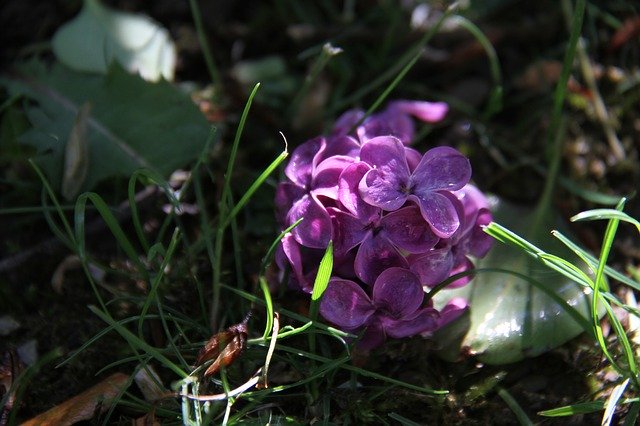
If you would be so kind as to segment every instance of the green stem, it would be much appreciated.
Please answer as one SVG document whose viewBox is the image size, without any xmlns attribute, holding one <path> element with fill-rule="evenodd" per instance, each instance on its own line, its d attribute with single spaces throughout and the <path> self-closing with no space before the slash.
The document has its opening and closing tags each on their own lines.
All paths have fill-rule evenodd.
<svg viewBox="0 0 640 426">
<path fill-rule="evenodd" d="M 220 78 L 212 56 L 210 47 L 205 33 L 199 8 L 196 0 L 189 0 L 191 10 L 199 42 L 201 46 L 206 65 L 212 82 L 216 86 L 220 86 Z"/>
<path fill-rule="evenodd" d="M 586 6 L 586 0 L 576 0 L 576 10 L 572 14 L 570 38 L 564 58 L 562 72 L 554 93 L 554 101 L 550 125 L 546 140 L 547 152 L 551 153 L 550 166 L 544 189 L 533 218 L 533 222 L 530 228 L 530 235 L 534 235 L 543 223 L 547 213 L 550 209 L 551 202 L 559 172 L 563 146 L 562 123 L 562 110 L 567 92 L 568 81 L 576 53 Z M 565 5 L 570 0 L 564 0 Z"/>
</svg>

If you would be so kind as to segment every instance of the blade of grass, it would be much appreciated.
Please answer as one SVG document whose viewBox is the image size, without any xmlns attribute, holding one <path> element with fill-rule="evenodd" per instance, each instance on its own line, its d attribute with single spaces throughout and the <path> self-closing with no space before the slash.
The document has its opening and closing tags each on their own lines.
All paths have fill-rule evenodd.
<svg viewBox="0 0 640 426">
<path fill-rule="evenodd" d="M 606 426 L 610 425 L 616 408 L 620 399 L 629 383 L 629 377 L 620 384 L 615 387 L 611 393 L 605 404 L 605 409 L 602 420 L 601 425 Z"/>
<path fill-rule="evenodd" d="M 341 102 L 336 103 L 330 111 L 333 114 L 356 102 L 365 96 L 392 79 L 395 83 L 391 84 L 376 101 L 370 110 L 373 111 L 377 106 L 383 102 L 386 97 L 400 80 L 396 77 L 401 74 L 404 76 L 413 66 L 419 57 L 423 48 L 437 32 L 445 21 L 457 10 L 457 4 L 453 3 L 431 28 L 424 34 L 422 38 L 395 63 L 395 65 L 389 68 L 370 83 L 355 92 L 352 95 L 344 97 Z"/>
<path fill-rule="evenodd" d="M 187 373 L 161 353 L 158 349 L 153 347 L 128 330 L 123 325 L 95 307 L 89 305 L 89 309 L 101 319 L 108 324 L 120 334 L 131 346 L 144 352 L 158 361 L 182 378 L 186 378 L 189 374 Z"/>
<path fill-rule="evenodd" d="M 500 65 L 496 51 L 491 42 L 477 25 L 468 19 L 460 15 L 457 15 L 450 18 L 457 24 L 461 26 L 472 34 L 484 49 L 489 60 L 490 70 L 494 85 L 481 120 L 485 122 L 502 109 L 502 96 L 503 92 L 502 85 L 502 75 Z"/>
<path fill-rule="evenodd" d="M 210 315 L 210 322 L 212 330 L 216 330 L 220 303 L 220 293 L 223 239 L 225 230 L 229 223 L 230 219 L 228 215 L 228 199 L 231 188 L 231 180 L 241 136 L 254 98 L 260 86 L 259 82 L 254 87 L 246 103 L 238 125 L 227 164 L 227 170 L 225 175 L 222 193 L 219 202 L 219 220 L 215 240 L 213 272 L 212 293 L 212 303 Z"/>
<path fill-rule="evenodd" d="M 497 389 L 497 393 L 509 407 L 515 415 L 520 425 L 525 426 L 533 426 L 534 424 L 529 418 L 520 405 L 506 389 L 498 384 Z"/>
<path fill-rule="evenodd" d="M 196 0 L 189 0 L 189 3 L 199 43 L 201 47 L 209 75 L 213 84 L 220 87 L 220 79 L 219 74 L 215 65 L 210 47 L 204 28 L 201 17 L 200 9 Z"/>
</svg>

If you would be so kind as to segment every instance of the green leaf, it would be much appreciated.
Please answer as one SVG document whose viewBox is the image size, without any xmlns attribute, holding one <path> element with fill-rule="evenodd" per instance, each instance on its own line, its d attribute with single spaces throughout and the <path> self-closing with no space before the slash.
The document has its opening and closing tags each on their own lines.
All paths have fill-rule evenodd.
<svg viewBox="0 0 640 426">
<path fill-rule="evenodd" d="M 321 260 L 316 278 L 314 284 L 312 295 L 312 301 L 317 301 L 320 299 L 327 287 L 331 276 L 333 265 L 333 245 L 331 240 Z"/>
<path fill-rule="evenodd" d="M 562 344 L 586 330 L 591 331 L 590 309 L 591 299 L 585 287 L 572 281 L 569 276 L 582 282 L 589 279 L 584 273 L 561 259 L 567 259 L 576 264 L 581 264 L 576 256 L 550 234 L 550 230 L 562 224 L 551 221 L 542 225 L 540 235 L 528 235 L 528 240 L 513 241 L 527 251 L 538 252 L 540 247 L 550 253 L 558 254 L 561 258 L 546 255 L 541 257 L 546 263 L 558 265 L 565 276 L 548 268 L 512 245 L 496 241 L 486 258 L 475 263 L 479 271 L 469 285 L 458 289 L 440 291 L 433 298 L 436 308 L 440 308 L 452 297 L 462 297 L 468 300 L 471 307 L 469 313 L 436 334 L 436 338 L 444 347 L 441 356 L 453 360 L 459 356 L 461 348 L 466 347 L 484 362 L 492 364 L 501 364 L 513 362 L 543 353 Z M 493 210 L 495 221 L 520 234 L 527 234 L 533 212 L 496 200 Z"/>
<path fill-rule="evenodd" d="M 53 50 L 59 61 L 74 70 L 106 74 L 112 61 L 117 61 L 123 68 L 132 73 L 139 73 L 145 80 L 156 81 L 163 77 L 167 80 L 173 80 L 176 58 L 176 49 L 167 30 L 163 28 L 146 16 L 117 11 L 104 6 L 97 0 L 85 0 L 83 8 L 77 16 L 57 30 L 52 41 Z"/>
<path fill-rule="evenodd" d="M 74 122 L 82 106 L 87 102 L 92 105 L 92 111 L 86 123 L 86 136 L 89 154 L 87 174 L 80 191 L 90 190 L 102 180 L 120 175 L 127 177 L 138 168 L 147 168 L 164 177 L 197 158 L 207 140 L 209 126 L 205 118 L 187 96 L 167 82 L 149 83 L 137 76 L 130 75 L 114 63 L 107 76 L 89 75 L 72 71 L 58 64 L 49 69 L 40 62 L 32 61 L 18 67 L 18 72 L 9 78 L 0 78 L 0 85 L 5 86 L 13 94 L 26 96 L 37 104 L 25 106 L 27 115 L 33 127 L 21 136 L 20 141 L 37 149 L 38 153 L 36 160 L 56 189 L 60 189 L 62 180 L 64 155 Z"/>
<path fill-rule="evenodd" d="M 593 402 L 580 403 L 556 408 L 539 412 L 538 415 L 542 416 L 551 417 L 555 417 L 570 416 L 578 414 L 586 414 L 598 411 L 603 410 L 605 405 L 604 401 L 595 401 Z"/>
</svg>

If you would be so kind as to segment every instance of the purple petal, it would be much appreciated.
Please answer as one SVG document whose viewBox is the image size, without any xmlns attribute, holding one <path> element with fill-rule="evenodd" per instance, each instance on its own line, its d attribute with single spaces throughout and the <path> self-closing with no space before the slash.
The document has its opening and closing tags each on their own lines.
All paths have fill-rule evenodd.
<svg viewBox="0 0 640 426">
<path fill-rule="evenodd" d="M 428 251 L 435 246 L 439 239 L 433 232 L 422 216 L 418 207 L 414 206 L 408 206 L 387 214 L 381 221 L 386 237 L 398 247 L 410 253 L 423 253 Z"/>
<path fill-rule="evenodd" d="M 439 325 L 439 316 L 437 311 L 432 308 L 424 308 L 398 320 L 390 318 L 382 317 L 382 323 L 387 335 L 394 338 L 401 338 L 408 337 L 423 333 L 435 331 Z"/>
<path fill-rule="evenodd" d="M 287 214 L 295 202 L 302 198 L 306 194 L 303 188 L 290 182 L 281 182 L 278 186 L 276 190 L 275 200 L 274 201 L 276 213 L 276 218 L 281 225 L 285 224 Z"/>
<path fill-rule="evenodd" d="M 361 160 L 374 167 L 362 179 L 359 186 L 360 194 L 365 202 L 388 211 L 397 210 L 406 202 L 410 176 L 404 148 L 401 142 L 393 137 L 376 137 L 361 148 Z"/>
<path fill-rule="evenodd" d="M 332 235 L 332 226 L 331 219 L 327 211 L 313 195 L 305 195 L 302 199 L 296 202 L 290 210 L 286 220 L 290 225 L 300 218 L 304 218 L 302 222 L 292 230 L 292 234 L 298 242 L 304 246 L 314 248 L 326 248 Z"/>
<path fill-rule="evenodd" d="M 465 256 L 461 256 L 463 257 L 457 261 L 459 262 L 451 269 L 450 276 L 469 271 L 473 269 L 474 267 L 473 263 Z M 447 287 L 449 289 L 462 287 L 469 283 L 472 280 L 473 276 L 469 274 L 458 279 L 448 284 Z"/>
<path fill-rule="evenodd" d="M 283 238 L 276 254 L 276 263 L 281 270 L 286 270 L 288 265 L 291 269 L 291 273 L 289 276 L 289 287 L 311 293 L 312 286 L 308 285 L 305 275 L 302 261 L 301 248 L 298 242 L 293 237 L 291 233 L 287 233 Z"/>
<path fill-rule="evenodd" d="M 397 110 L 389 110 L 389 109 L 379 114 L 373 115 L 362 124 L 357 130 L 357 134 L 363 146 L 373 138 L 381 136 L 393 136 L 399 139 L 404 144 L 409 144 L 411 143 L 415 133 L 414 123 L 407 114 Z"/>
<path fill-rule="evenodd" d="M 359 155 L 360 149 L 360 145 L 356 139 L 350 136 L 342 135 L 331 137 L 327 139 L 325 148 L 320 153 L 319 157 L 320 161 L 336 156 L 347 156 L 355 159 Z"/>
<path fill-rule="evenodd" d="M 447 113 L 449 108 L 447 104 L 443 102 L 411 101 L 397 101 L 390 104 L 390 109 L 395 109 L 411 115 L 425 122 L 434 123 L 442 120 Z"/>
<path fill-rule="evenodd" d="M 483 258 L 488 252 L 493 245 L 494 239 L 482 229 L 492 221 L 492 215 L 490 211 L 486 209 L 481 209 L 478 213 L 475 225 L 469 238 L 468 249 L 470 254 L 478 258 Z"/>
<path fill-rule="evenodd" d="M 435 249 L 423 255 L 409 257 L 410 270 L 418 276 L 420 283 L 424 286 L 433 287 L 441 282 L 449 276 L 454 262 L 453 254 L 449 248 Z"/>
<path fill-rule="evenodd" d="M 331 213 L 333 221 L 333 241 L 336 255 L 342 255 L 353 248 L 364 240 L 367 235 L 371 232 L 361 220 L 351 214 L 333 208 L 330 213 Z"/>
<path fill-rule="evenodd" d="M 310 188 L 315 195 L 322 195 L 332 199 L 338 199 L 338 180 L 343 170 L 354 162 L 353 158 L 342 156 L 333 156 L 319 163 L 313 172 L 312 181 Z"/>
<path fill-rule="evenodd" d="M 407 261 L 390 242 L 379 234 L 375 238 L 371 232 L 364 240 L 358 249 L 354 265 L 356 275 L 366 284 L 373 285 L 377 278 L 382 272 L 390 267 L 408 267 Z"/>
<path fill-rule="evenodd" d="M 435 147 L 426 152 L 411 176 L 411 184 L 413 188 L 413 193 L 418 195 L 437 190 L 445 190 L 452 191 L 462 189 L 468 182 L 472 173 L 469 161 L 466 157 L 456 150 L 450 147 Z"/>
<path fill-rule="evenodd" d="M 332 130 L 334 135 L 347 135 L 358 122 L 364 117 L 365 113 L 362 109 L 354 109 L 345 112 L 337 119 Z"/>
<path fill-rule="evenodd" d="M 460 203 L 451 193 L 443 192 L 433 192 L 425 194 L 421 196 L 411 195 L 408 197 L 418 204 L 422 215 L 436 235 L 442 238 L 448 238 L 452 236 L 458 228 L 460 224 L 460 220 L 458 216 L 458 212 L 454 203 Z"/>
<path fill-rule="evenodd" d="M 297 147 L 291 154 L 291 158 L 285 169 L 285 175 L 293 182 L 303 187 L 307 188 L 311 182 L 312 172 L 315 165 L 314 160 L 315 155 L 323 148 L 326 142 L 324 137 L 317 137 L 306 142 Z"/>
<path fill-rule="evenodd" d="M 380 320 L 377 316 L 373 316 L 370 320 L 368 325 L 361 339 L 357 343 L 357 349 L 361 351 L 369 351 L 376 348 L 380 346 L 385 342 L 386 338 L 386 334 L 382 324 Z"/>
<path fill-rule="evenodd" d="M 363 162 L 357 162 L 345 168 L 339 178 L 338 189 L 338 198 L 344 207 L 355 216 L 359 217 L 363 221 L 370 221 L 375 217 L 379 216 L 380 209 L 367 204 L 360 195 L 358 188 L 360 182 L 364 176 L 371 168 L 369 165 Z"/>
<path fill-rule="evenodd" d="M 409 147 L 405 147 L 405 153 L 409 169 L 412 173 L 414 171 L 420 162 L 422 158 L 422 154 L 418 151 L 414 149 Z"/>
<path fill-rule="evenodd" d="M 458 297 L 452 299 L 441 309 L 440 313 L 440 317 L 438 323 L 438 328 L 443 327 L 459 318 L 463 313 L 469 309 L 469 305 L 465 299 Z"/>
<path fill-rule="evenodd" d="M 424 291 L 416 275 L 408 269 L 393 267 L 385 270 L 379 275 L 375 282 L 373 289 L 373 303 L 380 311 L 393 318 L 400 319 L 413 313 L 421 306 L 424 296 Z"/>
<path fill-rule="evenodd" d="M 340 327 L 347 329 L 354 329 L 364 325 L 374 312 L 375 309 L 369 298 L 362 288 L 353 281 L 336 278 L 332 278 L 321 300 L 319 309 L 322 316 L 330 322 Z"/>
</svg>

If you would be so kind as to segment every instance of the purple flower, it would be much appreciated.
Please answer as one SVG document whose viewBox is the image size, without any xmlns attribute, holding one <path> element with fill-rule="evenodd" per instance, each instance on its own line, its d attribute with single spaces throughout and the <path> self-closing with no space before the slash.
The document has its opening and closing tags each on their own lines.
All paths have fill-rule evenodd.
<svg viewBox="0 0 640 426">
<path fill-rule="evenodd" d="M 434 123 L 442 120 L 448 111 L 448 104 L 441 102 L 409 101 L 396 101 L 390 103 L 385 111 L 371 116 L 357 129 L 358 136 L 362 144 L 378 136 L 393 136 L 397 138 L 405 145 L 412 143 L 415 133 L 415 127 L 411 117 L 412 116 L 422 121 L 430 123 Z M 355 112 L 348 116 L 344 114 L 341 123 L 341 128 L 344 128 L 347 122 L 352 122 L 357 116 L 359 120 L 364 115 L 359 115 Z"/>
<path fill-rule="evenodd" d="M 426 286 L 433 287 L 450 276 L 470 270 L 474 266 L 469 256 L 483 258 L 492 246 L 493 239 L 483 231 L 483 227 L 489 224 L 493 218 L 488 207 L 488 202 L 484 196 L 475 186 L 468 184 L 459 191 L 455 191 L 455 195 L 461 201 L 458 205 L 461 224 L 458 230 L 448 239 L 444 240 L 433 250 L 427 253 L 409 257 L 410 269 L 419 277 L 422 284 Z M 449 284 L 449 289 L 464 286 L 471 280 L 471 276 L 467 275 Z"/>
<path fill-rule="evenodd" d="M 364 203 L 358 192 L 358 184 L 371 168 L 365 163 L 359 162 L 351 165 L 344 170 L 339 179 L 339 199 L 348 212 L 337 209 L 329 209 L 334 221 L 334 236 L 335 252 L 338 256 L 358 246 L 354 267 L 356 275 L 365 283 L 372 284 L 382 271 L 393 266 L 408 267 L 405 257 L 399 252 L 398 248 L 410 253 L 421 253 L 429 251 L 440 240 L 431 230 L 420 214 L 417 207 L 409 206 L 384 215 L 381 209 Z"/>
<path fill-rule="evenodd" d="M 387 211 L 397 210 L 410 200 L 418 205 L 422 215 L 437 236 L 448 239 L 458 228 L 460 223 L 456 206 L 459 201 L 451 192 L 462 188 L 470 180 L 471 170 L 469 160 L 456 150 L 449 147 L 437 147 L 426 152 L 413 171 L 410 170 L 406 155 L 405 148 L 397 138 L 381 136 L 372 139 L 361 148 L 360 159 L 373 167 L 363 178 L 358 187 L 364 202 Z"/>
<path fill-rule="evenodd" d="M 365 333 L 363 345 L 370 348 L 377 346 L 384 341 L 386 337 L 401 338 L 436 330 L 438 323 L 438 312 L 430 307 L 421 308 L 424 295 L 423 290 L 416 276 L 410 271 L 404 268 L 392 267 L 380 274 L 374 284 L 371 298 L 356 282 L 339 278 L 332 278 L 324 294 L 320 304 L 320 312 L 326 320 L 346 330 L 355 331 L 364 327 L 371 328 Z"/>
<path fill-rule="evenodd" d="M 326 208 L 330 203 L 325 202 L 320 198 L 337 199 L 338 189 L 338 178 L 345 167 L 352 163 L 359 150 L 357 142 L 352 138 L 344 136 L 330 139 L 330 145 L 324 137 L 316 138 L 306 142 L 295 149 L 288 164 L 285 169 L 285 174 L 291 181 L 280 183 L 276 191 L 277 217 L 282 226 L 288 226 L 301 218 L 305 219 L 291 232 L 298 242 L 308 247 L 317 248 L 323 248 L 327 246 L 332 234 L 332 223 Z"/>
</svg>

